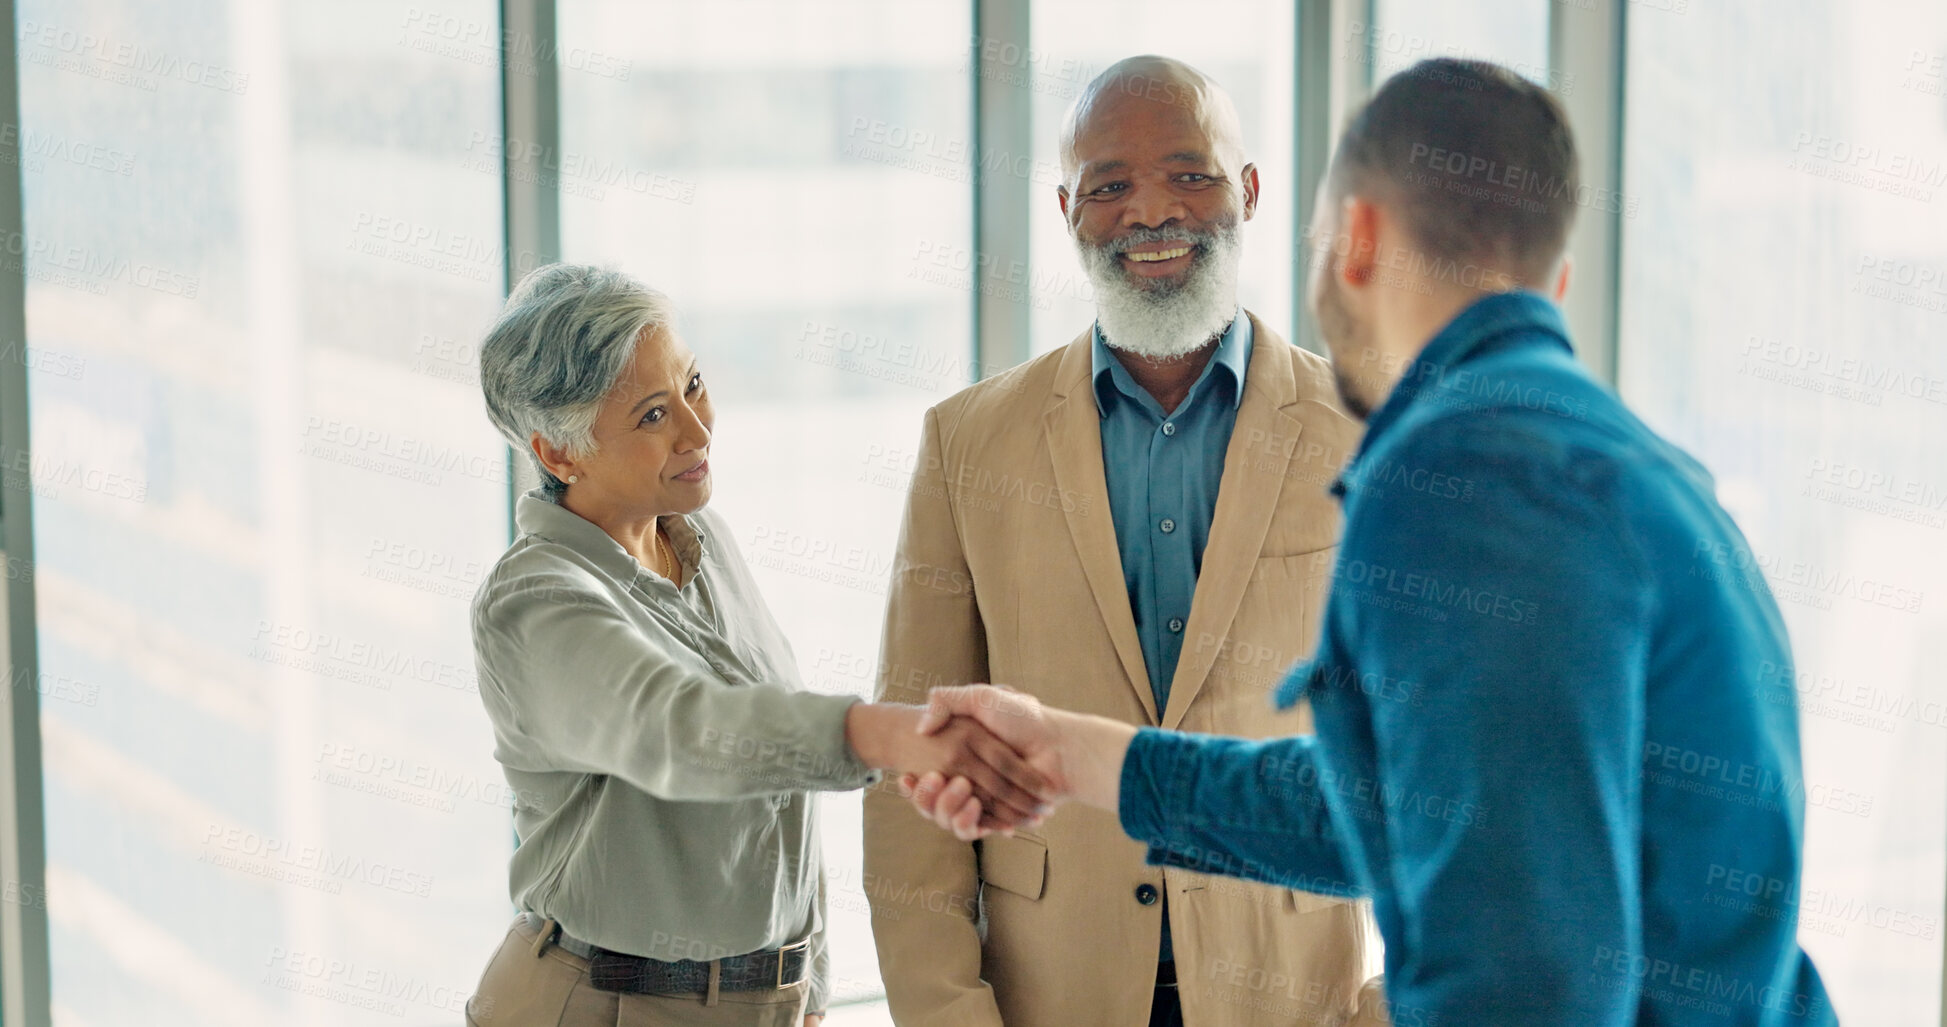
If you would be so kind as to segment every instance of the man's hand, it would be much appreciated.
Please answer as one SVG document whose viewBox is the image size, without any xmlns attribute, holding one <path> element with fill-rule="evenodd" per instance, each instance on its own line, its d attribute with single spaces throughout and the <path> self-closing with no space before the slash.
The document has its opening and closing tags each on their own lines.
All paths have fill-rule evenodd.
<svg viewBox="0 0 1947 1027">
<path fill-rule="evenodd" d="M 1054 799 L 1066 798 L 1067 782 L 1062 766 L 1061 739 L 1053 714 L 1035 697 L 1003 685 L 974 684 L 954 687 L 935 687 L 929 691 L 928 702 L 917 729 L 922 733 L 950 730 L 955 719 L 977 722 L 1023 757 L 1047 781 L 1048 789 L 1043 796 Z"/>
<path fill-rule="evenodd" d="M 969 794 L 980 797 L 989 829 L 1008 829 L 1044 815 L 1045 795 L 1052 790 L 1045 776 L 1015 750 L 975 720 L 963 719 L 944 725 L 924 722 L 922 707 L 882 703 L 858 703 L 848 710 L 846 721 L 847 740 L 861 760 L 870 766 L 904 772 L 908 775 L 931 773 L 966 781 Z"/>
<path fill-rule="evenodd" d="M 1071 799 L 1114 811 L 1117 807 L 1122 760 L 1135 728 L 1107 719 L 1046 708 L 1036 698 L 1002 686 L 973 685 L 932 688 L 920 731 L 942 731 L 972 719 L 1020 754 L 1049 784 L 1037 792 L 1048 806 Z M 948 773 L 904 774 L 900 783 L 921 813 L 967 842 L 1011 826 L 1035 827 L 1041 815 L 1003 825 L 981 798 L 976 783 Z"/>
</svg>

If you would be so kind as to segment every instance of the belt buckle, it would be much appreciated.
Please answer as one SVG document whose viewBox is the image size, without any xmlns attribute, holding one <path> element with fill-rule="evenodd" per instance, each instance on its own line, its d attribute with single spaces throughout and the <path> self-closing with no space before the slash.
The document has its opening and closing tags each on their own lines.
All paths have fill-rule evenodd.
<svg viewBox="0 0 1947 1027">
<path fill-rule="evenodd" d="M 780 990 L 786 986 L 783 980 L 785 967 L 785 954 L 795 949 L 808 949 L 810 939 L 806 938 L 797 943 L 780 947 L 777 954 L 777 964 L 774 985 L 776 990 Z"/>
</svg>

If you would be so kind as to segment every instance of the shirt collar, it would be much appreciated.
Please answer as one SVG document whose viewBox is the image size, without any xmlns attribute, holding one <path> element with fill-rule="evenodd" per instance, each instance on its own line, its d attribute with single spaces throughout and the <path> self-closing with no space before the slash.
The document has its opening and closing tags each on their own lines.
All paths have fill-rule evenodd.
<svg viewBox="0 0 1947 1027">
<path fill-rule="evenodd" d="M 1445 326 L 1427 344 L 1408 367 L 1386 400 L 1368 419 L 1367 429 L 1356 454 L 1331 488 L 1341 499 L 1346 493 L 1345 479 L 1351 477 L 1376 440 L 1397 423 L 1420 395 L 1432 389 L 1469 387 L 1467 383 L 1449 379 L 1449 372 L 1482 353 L 1493 341 L 1523 329 L 1548 336 L 1546 344 L 1572 353 L 1561 311 L 1552 303 L 1533 291 L 1517 290 L 1489 295 L 1472 303 Z"/>
<path fill-rule="evenodd" d="M 573 550 L 618 581 L 631 582 L 640 574 L 650 573 L 617 542 L 598 526 L 567 509 L 549 497 L 543 489 L 534 489 L 522 495 L 515 506 L 515 522 L 518 533 L 535 535 Z M 658 518 L 677 551 L 678 559 L 690 569 L 700 567 L 704 556 L 705 534 L 687 516 L 672 514 Z"/>
<path fill-rule="evenodd" d="M 1232 385 L 1231 404 L 1234 409 L 1241 403 L 1244 382 L 1254 340 L 1250 319 L 1239 305 L 1227 329 L 1219 338 L 1216 350 L 1188 394 L 1193 399 L 1215 372 L 1227 374 Z M 1146 400 L 1153 406 L 1155 400 L 1137 383 L 1107 345 L 1098 323 L 1092 329 L 1092 374 L 1099 416 L 1106 417 L 1111 388 L 1139 402 Z"/>
</svg>

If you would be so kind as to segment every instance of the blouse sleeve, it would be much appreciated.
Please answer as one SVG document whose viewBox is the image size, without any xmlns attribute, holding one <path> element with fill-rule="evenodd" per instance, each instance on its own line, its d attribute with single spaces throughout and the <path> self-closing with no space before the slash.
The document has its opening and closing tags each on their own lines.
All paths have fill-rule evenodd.
<svg viewBox="0 0 1947 1027">
<path fill-rule="evenodd" d="M 727 800 L 795 790 L 849 790 L 874 782 L 880 775 L 859 761 L 845 740 L 845 714 L 857 697 L 813 693 L 771 684 L 734 684 L 671 658 L 659 641 L 644 634 L 586 571 L 534 552 L 496 570 L 474 603 L 474 635 L 483 696 L 494 721 L 501 762 L 527 770 L 610 774 L 660 799 L 699 801 Z"/>
</svg>

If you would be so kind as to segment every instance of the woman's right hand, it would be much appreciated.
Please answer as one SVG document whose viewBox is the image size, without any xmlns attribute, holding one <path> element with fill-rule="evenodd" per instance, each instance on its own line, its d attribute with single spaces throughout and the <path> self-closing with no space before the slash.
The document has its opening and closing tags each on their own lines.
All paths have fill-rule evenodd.
<svg viewBox="0 0 1947 1027">
<path fill-rule="evenodd" d="M 949 780 L 963 776 L 970 782 L 994 830 L 1035 826 L 1047 812 L 1052 784 L 1011 747 L 974 719 L 961 717 L 928 734 L 919 733 L 925 707 L 883 703 L 857 703 L 846 712 L 846 737 L 856 755 L 869 766 L 916 776 L 935 770 Z"/>
</svg>

